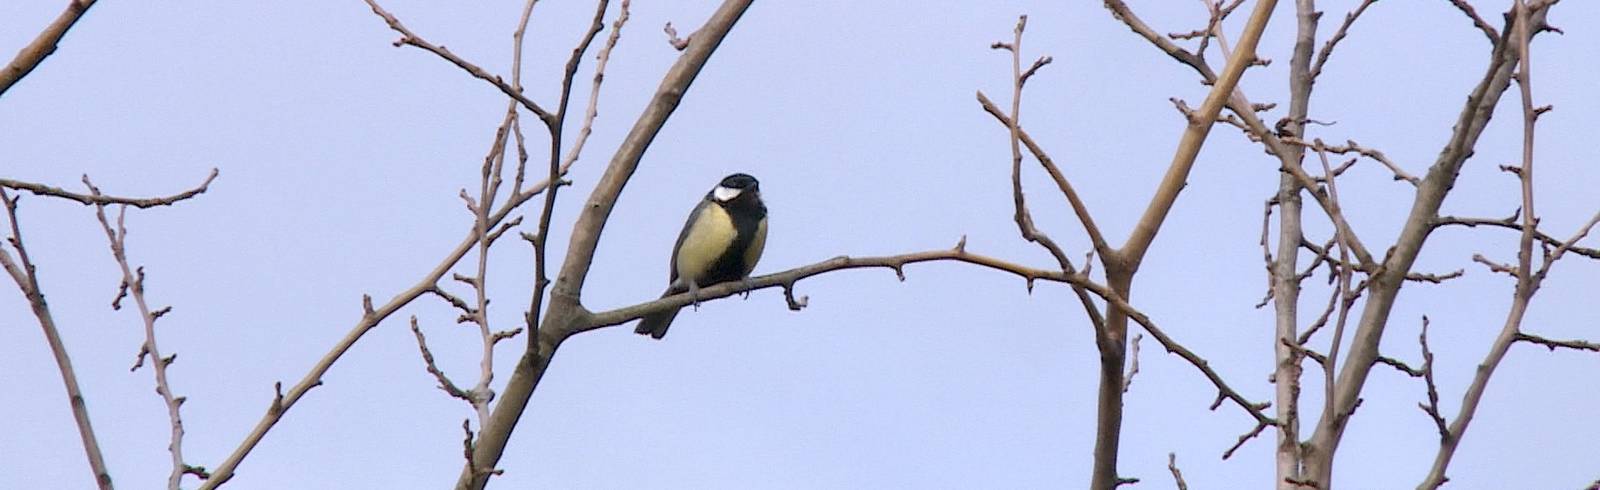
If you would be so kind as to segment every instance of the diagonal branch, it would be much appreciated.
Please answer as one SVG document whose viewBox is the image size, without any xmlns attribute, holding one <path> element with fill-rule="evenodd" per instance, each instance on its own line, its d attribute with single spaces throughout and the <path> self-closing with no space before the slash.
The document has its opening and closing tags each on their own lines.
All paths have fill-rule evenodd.
<svg viewBox="0 0 1600 490">
<path fill-rule="evenodd" d="M 4 205 L 10 226 L 11 236 L 6 240 L 17 253 L 16 259 L 0 245 L 0 264 L 14 280 L 27 300 L 42 329 L 63 381 L 68 399 L 83 447 L 98 488 L 108 490 L 112 488 L 112 480 L 90 420 L 84 395 L 78 384 L 76 374 L 61 336 L 38 282 L 35 265 L 31 262 L 22 238 L 17 215 L 17 204 L 21 196 L 12 197 L 0 186 L 0 199 Z"/>
<path fill-rule="evenodd" d="M 1414 202 L 1392 248 L 1386 253 L 1381 270 L 1372 277 L 1371 294 L 1364 307 L 1350 346 L 1349 354 L 1339 376 L 1335 411 L 1322 414 L 1309 444 L 1320 456 L 1310 464 L 1312 475 L 1323 485 L 1331 485 L 1333 460 L 1330 455 L 1335 454 L 1349 421 L 1349 416 L 1375 363 L 1382 337 L 1407 272 L 1411 269 L 1431 231 L 1445 196 L 1449 193 L 1510 82 L 1519 55 L 1514 42 L 1505 41 L 1494 46 L 1484 74 L 1467 98 L 1448 140 L 1418 187 Z M 1532 25 L 1541 25 L 1548 11 L 1546 4 L 1529 12 Z"/>
<path fill-rule="evenodd" d="M 1223 107 L 1232 97 L 1245 70 L 1256 58 L 1256 47 L 1276 4 L 1276 0 L 1261 0 L 1245 25 L 1243 34 L 1222 72 L 1184 131 L 1167 172 L 1147 208 L 1120 252 L 1130 270 L 1135 270 L 1175 202 L 1185 183 L 1201 148 Z"/>
<path fill-rule="evenodd" d="M 1096 252 L 1102 256 L 1106 256 L 1115 252 L 1106 241 L 1100 229 L 1095 222 L 1087 206 L 1053 160 L 1035 141 L 1028 133 L 1019 126 L 1015 126 L 1018 139 L 1036 158 L 1055 182 L 1068 201 L 1091 240 Z M 983 109 L 997 119 L 1003 126 L 1012 127 L 1012 120 L 995 104 L 980 91 L 976 95 Z"/>
<path fill-rule="evenodd" d="M 322 384 L 321 379 L 348 350 L 368 332 L 392 314 L 422 295 L 437 289 L 437 284 L 476 244 L 477 235 L 474 230 L 469 232 L 462 242 L 446 254 L 437 265 L 409 288 L 397 294 L 381 306 L 364 309 L 364 314 L 338 342 L 286 393 L 281 392 L 276 395 L 259 421 L 234 450 L 213 472 L 213 476 L 200 486 L 201 490 L 214 489 L 232 478 L 237 467 L 253 450 L 265 436 L 306 393 Z M 488 222 L 492 227 L 504 222 L 510 213 L 549 187 L 549 180 L 534 185 L 522 193 L 511 196 L 489 218 Z"/>
<path fill-rule="evenodd" d="M 1496 30 L 1484 20 L 1467 0 L 1449 0 L 1454 6 L 1470 18 L 1473 22 L 1474 26 L 1483 32 L 1492 45 L 1501 43 L 1501 37 Z"/>
<path fill-rule="evenodd" d="M 1575 243 L 1585 237 L 1600 219 L 1599 212 L 1552 253 L 1544 257 L 1543 265 L 1535 273 L 1533 266 L 1535 231 L 1538 221 L 1534 208 L 1534 136 L 1538 113 L 1532 102 L 1531 61 L 1529 46 L 1534 30 L 1535 21 L 1526 0 L 1516 0 L 1508 21 L 1512 23 L 1510 35 L 1514 41 L 1518 66 L 1516 78 L 1519 84 L 1523 114 L 1522 164 L 1518 172 L 1522 201 L 1522 230 L 1518 250 L 1518 264 L 1514 274 L 1516 281 L 1512 302 L 1501 331 L 1475 373 L 1473 380 L 1464 394 L 1457 415 L 1444 435 L 1431 468 L 1419 489 L 1437 488 L 1447 480 L 1446 472 L 1461 441 L 1472 421 L 1489 381 L 1511 347 L 1519 338 L 1521 325 L 1531 302 L 1551 267 Z"/>
<path fill-rule="evenodd" d="M 1328 40 L 1317 54 L 1316 58 L 1308 72 L 1310 79 L 1314 81 L 1321 73 L 1323 68 L 1334 49 L 1347 35 L 1349 29 L 1368 7 L 1377 2 L 1377 0 L 1364 0 L 1357 8 L 1347 14 L 1342 24 Z"/>
<path fill-rule="evenodd" d="M 1287 144 L 1279 139 L 1277 133 L 1265 125 L 1256 113 L 1256 105 L 1251 103 L 1241 90 L 1235 88 L 1227 102 L 1227 106 L 1244 124 L 1251 136 L 1260 140 L 1268 152 L 1278 157 L 1283 170 L 1287 172 L 1304 187 L 1330 217 L 1338 230 L 1348 236 L 1353 247 L 1352 251 L 1363 264 L 1372 264 L 1371 255 L 1342 215 L 1330 212 L 1331 207 L 1325 192 L 1320 191 L 1315 179 L 1308 175 L 1302 167 L 1295 153 L 1290 151 Z M 1203 77 L 1205 83 L 1214 86 L 1218 80 L 1217 75 L 1205 60 L 1179 48 L 1175 44 L 1159 35 L 1130 10 L 1122 0 L 1104 0 L 1106 7 L 1112 11 L 1114 17 L 1127 25 L 1136 33 L 1176 60 L 1190 67 Z M 1197 116 L 1189 113 L 1192 122 Z M 1224 120 L 1211 118 L 1216 121 Z"/>
<path fill-rule="evenodd" d="M 21 49 L 15 58 L 0 70 L 0 96 L 4 95 L 11 87 L 34 70 L 43 60 L 55 52 L 61 39 L 89 9 L 96 4 L 96 0 L 69 0 L 67 8 L 32 41 Z"/>
<path fill-rule="evenodd" d="M 402 38 L 392 43 L 396 46 L 410 45 L 432 53 L 448 61 L 472 75 L 493 85 L 503 93 L 515 100 L 538 117 L 547 125 L 555 125 L 554 116 L 522 93 L 519 87 L 507 82 L 501 77 L 493 74 L 453 53 L 443 46 L 434 45 L 414 33 L 406 27 L 393 15 L 385 10 L 374 0 L 364 0 L 376 15 L 382 18 L 391 29 L 401 34 Z"/>
</svg>

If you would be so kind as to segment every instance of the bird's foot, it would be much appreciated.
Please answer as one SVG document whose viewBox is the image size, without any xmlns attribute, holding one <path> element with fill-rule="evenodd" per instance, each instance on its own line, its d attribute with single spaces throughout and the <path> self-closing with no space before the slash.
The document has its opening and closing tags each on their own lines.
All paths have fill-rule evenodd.
<svg viewBox="0 0 1600 490">
<path fill-rule="evenodd" d="M 743 294 L 743 298 L 747 301 L 755 286 L 753 282 L 749 276 L 745 276 L 742 280 L 742 284 L 744 288 Z"/>
</svg>

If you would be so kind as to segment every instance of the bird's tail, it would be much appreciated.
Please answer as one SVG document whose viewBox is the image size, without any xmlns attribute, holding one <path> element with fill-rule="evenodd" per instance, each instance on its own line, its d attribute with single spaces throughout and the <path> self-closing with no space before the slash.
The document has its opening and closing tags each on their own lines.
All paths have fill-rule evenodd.
<svg viewBox="0 0 1600 490">
<path fill-rule="evenodd" d="M 645 316 L 640 321 L 635 330 L 635 334 L 648 335 L 655 339 L 662 339 L 666 333 L 672 322 L 682 308 L 674 308 L 669 310 Z M 661 296 L 664 298 L 672 295 L 682 293 L 676 288 L 670 288 Z"/>
</svg>

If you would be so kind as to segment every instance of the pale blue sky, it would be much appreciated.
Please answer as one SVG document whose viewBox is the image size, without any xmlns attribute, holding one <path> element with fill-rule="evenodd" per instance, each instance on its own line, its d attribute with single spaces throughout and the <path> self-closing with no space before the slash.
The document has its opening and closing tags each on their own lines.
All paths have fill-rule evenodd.
<svg viewBox="0 0 1600 490">
<path fill-rule="evenodd" d="M 332 2 L 102 2 L 70 33 L 53 58 L 0 99 L 0 176 L 77 188 L 84 172 L 109 193 L 154 196 L 194 185 L 214 166 L 223 173 L 208 193 L 179 207 L 129 212 L 129 256 L 147 268 L 150 301 L 176 307 L 159 325 L 163 350 L 180 354 L 170 373 L 184 404 L 189 462 L 214 467 L 267 409 L 274 381 L 295 382 L 359 318 L 362 293 L 382 301 L 424 275 L 470 226 L 456 191 L 477 186 L 477 171 L 505 104 L 502 94 L 428 53 L 389 46 L 396 36 L 359 0 Z M 1183 123 L 1166 98 L 1202 99 L 1196 75 L 1139 39 L 1095 2 L 815 2 L 758 2 L 733 30 L 647 155 L 607 226 L 583 301 L 595 310 L 653 299 L 665 285 L 669 248 L 687 210 L 720 176 L 740 170 L 761 178 L 772 230 L 759 275 L 843 254 L 887 254 L 949 247 L 966 234 L 969 249 L 1045 267 L 1049 256 L 1018 238 L 1011 216 L 1007 134 L 973 100 L 975 89 L 1008 102 L 1009 58 L 987 46 L 1010 35 L 1018 13 L 1031 16 L 1024 54 L 1055 56 L 1024 97 L 1023 122 L 1072 177 L 1112 239 L 1121 242 L 1166 166 Z M 1065 287 L 1041 284 L 1030 296 L 1015 277 L 959 264 L 911 266 L 903 284 L 887 271 L 846 271 L 800 283 L 812 307 L 789 313 L 776 289 L 687 311 L 662 343 L 616 328 L 581 335 L 564 344 L 509 445 L 499 488 L 1076 488 L 1088 481 L 1097 357 L 1083 313 Z M 439 302 L 424 298 L 366 335 L 241 465 L 229 488 L 438 488 L 452 484 L 461 465 L 460 424 L 472 411 L 437 390 L 423 368 L 404 317 L 418 314 L 443 369 L 468 384 L 477 369 L 476 335 Z M 1257 402 L 1271 397 L 1271 310 L 1254 310 L 1265 284 L 1258 244 L 1261 203 L 1276 189 L 1276 164 L 1235 130 L 1219 126 L 1137 279 L 1133 301 Z M 1313 100 L 1314 136 L 1377 147 L 1414 174 L 1431 164 L 1487 58 L 1488 42 L 1443 0 L 1380 3 L 1371 8 L 1329 64 Z M 29 195 L 22 200 L 23 231 L 77 369 L 113 476 L 122 488 L 157 488 L 167 475 L 166 416 L 148 371 L 127 372 L 142 336 L 135 313 L 108 309 L 119 277 L 91 208 Z M 1600 476 L 1594 441 L 1600 436 L 1600 357 L 1516 346 L 1497 374 L 1452 469 L 1450 488 L 1578 488 Z M 1250 442 L 1229 462 L 1218 457 L 1253 421 L 1233 406 L 1207 412 L 1214 391 L 1194 369 L 1147 339 L 1125 419 L 1120 472 L 1146 480 L 1138 488 L 1171 488 L 1165 455 L 1175 451 L 1191 488 L 1266 488 L 1271 480 L 1272 436 Z M 1557 109 L 1540 119 L 1538 207 L 1551 234 L 1564 236 L 1599 207 L 1592 126 L 1600 83 L 1600 8 L 1566 1 L 1550 17 L 1567 35 L 1541 37 L 1534 47 L 1535 97 Z M 1505 315 L 1512 283 L 1469 262 L 1472 252 L 1511 261 L 1516 234 L 1499 230 L 1445 230 L 1434 235 L 1418 266 L 1429 273 L 1467 268 L 1467 276 L 1442 286 L 1406 285 L 1384 342 L 1385 354 L 1416 362 L 1419 316 L 1430 315 L 1443 403 L 1450 415 Z M 92 484 L 53 362 L 25 302 L 7 282 L 0 296 L 0 488 L 85 488 Z M 659 29 L 670 20 L 684 32 L 700 24 L 716 2 L 638 2 L 609 67 L 596 130 L 556 216 L 558 258 L 575 210 L 675 54 Z M 1411 488 L 1426 471 L 1437 444 L 1419 381 L 1377 370 L 1341 448 L 1336 480 L 1344 488 Z M 390 0 L 383 4 L 418 33 L 497 73 L 507 73 L 519 0 L 464 3 Z M 1517 160 L 1521 135 L 1512 91 L 1444 208 L 1450 214 L 1503 218 L 1517 206 L 1516 184 L 1494 167 Z M 1555 338 L 1598 338 L 1600 265 L 1577 258 L 1558 264 L 1525 322 L 1530 331 Z M 546 0 L 535 9 L 524 70 L 530 98 L 552 103 L 560 67 L 594 9 L 592 3 Z M 1410 188 L 1367 161 L 1340 182 L 1350 220 L 1375 253 L 1391 242 L 1411 200 Z M 491 255 L 492 320 L 504 327 L 518 321 L 532 278 L 528 247 L 509 240 Z M 1293 2 L 1283 2 L 1259 49 L 1274 64 L 1247 72 L 1243 86 L 1255 102 L 1285 102 Z M 1044 175 L 1027 170 L 1035 220 L 1077 256 L 1089 244 Z M 10 56 L 60 12 L 62 0 L 0 2 L 0 53 Z M 1160 32 L 1188 32 L 1206 20 L 1199 2 L 1142 2 L 1132 5 Z M 1305 406 L 1321 406 L 1320 372 L 1307 367 Z M 1355 2 L 1325 2 L 1324 37 Z M 1327 289 L 1312 280 L 1301 310 L 1314 317 Z M 498 350 L 502 383 L 520 351 L 515 342 Z M 1509 2 L 1474 1 L 1493 23 Z M 1307 227 L 1322 240 L 1329 228 L 1311 212 Z"/>
</svg>

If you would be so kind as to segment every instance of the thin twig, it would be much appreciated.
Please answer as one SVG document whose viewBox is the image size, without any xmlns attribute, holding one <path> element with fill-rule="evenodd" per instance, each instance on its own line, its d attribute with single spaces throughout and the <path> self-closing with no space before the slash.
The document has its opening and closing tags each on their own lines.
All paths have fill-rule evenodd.
<svg viewBox="0 0 1600 490">
<path fill-rule="evenodd" d="M 375 14 L 382 18 L 391 29 L 401 34 L 402 38 L 392 43 L 396 46 L 410 45 L 432 53 L 450 62 L 473 76 L 489 83 L 533 113 L 548 125 L 555 123 L 552 115 L 522 93 L 518 88 L 507 82 L 501 77 L 490 73 L 484 69 L 456 55 L 443 46 L 434 45 L 414 33 L 406 27 L 393 15 L 385 10 L 374 0 L 364 0 Z"/>
<path fill-rule="evenodd" d="M 1455 225 L 1473 228 L 1483 226 L 1520 230 L 1521 226 L 1515 222 L 1517 215 L 1503 219 L 1469 218 L 1450 216 L 1443 216 L 1434 220 L 1434 226 L 1439 227 Z M 1573 245 L 1568 248 L 1569 252 L 1593 259 L 1600 259 L 1600 249 L 1583 247 Z M 1560 246 L 1563 241 L 1536 229 L 1533 236 L 1545 246 L 1550 247 Z"/>
<path fill-rule="evenodd" d="M 1010 143 L 1012 160 L 1011 173 L 1014 219 L 1021 235 L 1025 240 L 1038 244 L 1051 253 L 1061 264 L 1063 270 L 1073 270 L 1070 259 L 1056 242 L 1037 228 L 1034 223 L 1026 201 L 1021 179 L 1021 163 L 1023 158 L 1021 149 L 1020 124 L 1020 103 L 1023 84 L 1020 56 L 1022 35 L 1026 26 L 1027 16 L 1020 16 L 1014 32 L 1015 39 L 1011 44 L 995 43 L 993 47 L 1010 51 L 1012 63 L 1012 87 L 1013 93 L 1008 128 L 1011 134 Z M 980 101 L 987 100 L 979 92 Z"/>
<path fill-rule="evenodd" d="M 596 56 L 596 60 L 593 79 L 584 117 L 580 125 L 578 134 L 561 163 L 562 168 L 570 167 L 577 161 L 588 138 L 592 133 L 593 124 L 598 114 L 598 103 L 601 85 L 604 79 L 605 69 L 613 50 L 619 41 L 622 28 L 629 19 L 630 8 L 631 4 L 630 0 L 625 0 L 621 3 L 618 17 L 612 24 L 611 30 L 604 44 Z"/>
<path fill-rule="evenodd" d="M 421 356 L 424 361 L 427 372 L 433 376 L 438 383 L 439 388 L 451 396 L 466 401 L 474 406 L 478 405 L 473 394 L 461 389 L 449 379 L 447 375 L 436 365 L 432 352 L 427 346 L 426 339 L 418 324 L 417 318 L 413 314 L 410 318 L 410 326 L 418 345 Z"/>
<path fill-rule="evenodd" d="M 1559 348 L 1563 348 L 1596 352 L 1600 352 L 1600 343 L 1596 343 L 1583 340 L 1558 340 L 1550 339 L 1535 335 L 1519 332 L 1514 340 L 1540 345 L 1547 348 L 1552 352 Z"/>
<path fill-rule="evenodd" d="M 1188 486 L 1176 464 L 1176 458 L 1175 453 L 1169 453 L 1169 461 L 1168 468 L 1174 478 L 1176 486 L 1178 490 L 1187 490 Z"/>
<path fill-rule="evenodd" d="M 1009 128 L 1015 126 L 1015 132 L 1019 141 L 1025 146 L 1057 184 L 1058 188 L 1067 199 L 1098 253 L 1104 256 L 1109 253 L 1114 253 L 1092 216 L 1086 204 L 1049 155 L 1021 127 L 1013 124 L 1013 119 L 1001 111 L 999 107 L 980 91 L 976 95 L 983 109 Z"/>
<path fill-rule="evenodd" d="M 155 332 L 155 323 L 158 317 L 170 310 L 170 306 L 154 313 L 149 307 L 145 295 L 145 275 L 143 266 L 137 268 L 137 273 L 126 258 L 126 243 L 127 231 L 125 225 L 127 204 L 120 205 L 115 229 L 110 223 L 103 208 L 107 205 L 96 203 L 96 216 L 106 235 L 112 254 L 122 274 L 121 282 L 133 299 L 143 322 L 144 340 L 139 350 L 141 363 L 145 354 L 150 356 L 156 384 L 156 391 L 162 398 L 167 410 L 170 426 L 169 449 L 172 465 L 166 486 L 170 490 L 179 490 L 184 474 L 193 474 L 203 480 L 211 477 L 204 467 L 190 465 L 185 462 L 182 452 L 184 429 L 180 409 L 186 398 L 174 395 L 167 374 L 167 369 L 177 355 L 162 356 Z M 91 197 L 100 198 L 102 194 L 85 175 L 82 182 L 89 188 Z"/>
<path fill-rule="evenodd" d="M 457 246 L 445 255 L 435 267 L 409 288 L 398 293 L 381 306 L 365 309 L 366 313 L 350 329 L 323 357 L 319 359 L 301 379 L 286 392 L 279 390 L 262 417 L 235 449 L 213 472 L 213 476 L 201 485 L 200 490 L 213 489 L 231 479 L 237 467 L 291 408 L 312 389 L 322 385 L 321 379 L 346 352 L 369 331 L 391 315 L 417 298 L 437 288 L 438 281 L 453 268 L 476 244 L 476 232 L 469 232 Z M 549 180 L 533 185 L 522 193 L 511 196 L 490 216 L 489 223 L 497 226 L 506 220 L 509 214 L 533 197 L 537 196 L 552 184 Z"/>
<path fill-rule="evenodd" d="M 1394 174 L 1394 180 L 1408 182 L 1414 187 L 1421 183 L 1421 179 L 1405 171 L 1392 161 L 1382 152 L 1378 150 L 1362 146 L 1353 140 L 1347 140 L 1346 145 L 1327 145 L 1318 139 L 1309 142 L 1296 137 L 1284 137 L 1280 140 L 1287 144 L 1318 148 L 1327 152 L 1339 154 L 1347 154 L 1354 153 L 1371 159 L 1380 163 Z"/>
<path fill-rule="evenodd" d="M 1335 373 L 1338 362 L 1338 355 L 1342 344 L 1350 310 L 1359 295 L 1359 291 L 1351 291 L 1351 285 L 1353 273 L 1350 267 L 1338 267 L 1334 269 L 1338 275 L 1335 295 L 1340 299 L 1338 306 L 1338 313 L 1326 360 L 1323 364 L 1325 393 L 1324 410 L 1332 412 L 1334 403 Z M 1330 167 L 1327 152 L 1318 139 L 1315 149 L 1324 172 L 1327 177 L 1326 184 L 1332 209 L 1341 210 L 1337 188 L 1336 179 Z M 1343 235 L 1335 231 L 1335 242 L 1338 247 L 1340 256 L 1339 260 L 1343 265 L 1350 262 L 1350 246 Z"/>
<path fill-rule="evenodd" d="M 1500 34 L 1481 17 L 1467 0 L 1449 0 L 1454 6 L 1470 18 L 1473 22 L 1474 26 L 1483 32 L 1492 45 L 1501 43 Z"/>
<path fill-rule="evenodd" d="M 1427 399 L 1426 404 L 1419 403 L 1419 407 L 1429 416 L 1436 428 L 1442 444 L 1452 439 L 1451 432 L 1445 419 L 1440 411 L 1438 390 L 1434 375 L 1434 355 L 1427 344 L 1427 331 L 1430 323 L 1428 318 L 1424 315 L 1419 341 L 1424 362 L 1420 370 L 1425 383 Z"/>
<path fill-rule="evenodd" d="M 1377 0 L 1364 0 L 1357 8 L 1347 14 L 1343 22 L 1318 53 L 1309 71 L 1309 78 L 1314 81 L 1321 74 L 1323 67 L 1328 60 L 1333 50 L 1346 36 L 1349 29 L 1368 7 L 1377 2 Z"/>
</svg>

